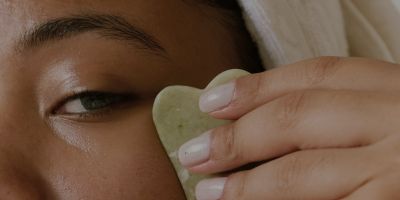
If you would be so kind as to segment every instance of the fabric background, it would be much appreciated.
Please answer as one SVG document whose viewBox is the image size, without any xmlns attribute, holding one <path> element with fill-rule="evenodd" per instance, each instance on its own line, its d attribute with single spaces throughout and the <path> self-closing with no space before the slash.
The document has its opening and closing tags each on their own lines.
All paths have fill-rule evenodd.
<svg viewBox="0 0 400 200">
<path fill-rule="evenodd" d="M 356 56 L 373 58 L 400 63 L 400 0 L 278 0 L 239 0 L 243 9 L 245 21 L 250 32 L 258 45 L 265 68 L 267 69 L 309 58 L 321 56 Z"/>
</svg>

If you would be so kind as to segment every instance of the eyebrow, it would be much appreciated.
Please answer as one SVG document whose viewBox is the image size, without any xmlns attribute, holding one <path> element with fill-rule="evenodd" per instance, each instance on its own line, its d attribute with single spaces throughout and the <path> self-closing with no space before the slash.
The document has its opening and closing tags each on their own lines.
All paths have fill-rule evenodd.
<svg viewBox="0 0 400 200">
<path fill-rule="evenodd" d="M 128 21 L 121 17 L 113 15 L 105 15 L 94 14 L 90 15 L 76 15 L 69 17 L 60 18 L 54 19 L 38 25 L 25 33 L 21 38 L 18 46 L 26 49 L 38 47 L 50 41 L 66 39 L 87 32 L 94 31 L 106 38 L 118 40 L 128 41 L 136 47 L 141 49 L 148 50 L 158 53 L 165 54 L 166 50 L 161 45 L 154 37 L 140 28 L 129 23 Z"/>
</svg>

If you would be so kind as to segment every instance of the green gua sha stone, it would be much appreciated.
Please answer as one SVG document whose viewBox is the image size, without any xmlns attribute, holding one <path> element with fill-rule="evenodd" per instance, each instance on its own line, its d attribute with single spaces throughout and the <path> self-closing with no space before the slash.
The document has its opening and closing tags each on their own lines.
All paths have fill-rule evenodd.
<svg viewBox="0 0 400 200">
<path fill-rule="evenodd" d="M 211 177 L 209 176 L 193 175 L 181 166 L 178 159 L 178 151 L 181 145 L 193 138 L 198 136 L 208 130 L 228 123 L 231 121 L 219 120 L 210 117 L 208 114 L 200 112 L 198 104 L 199 98 L 203 90 L 186 86 L 170 86 L 161 91 L 156 98 L 153 107 L 153 119 L 160 139 L 174 167 L 188 200 L 195 200 L 195 186 L 200 180 Z M 232 69 L 224 72 L 217 76 L 206 88 L 206 90 L 228 82 L 235 79 L 249 74 L 248 72 L 237 69 Z"/>
</svg>

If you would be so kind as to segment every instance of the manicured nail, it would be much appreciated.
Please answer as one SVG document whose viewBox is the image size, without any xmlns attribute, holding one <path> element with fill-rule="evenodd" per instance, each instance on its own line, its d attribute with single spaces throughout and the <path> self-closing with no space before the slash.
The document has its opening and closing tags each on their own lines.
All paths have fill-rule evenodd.
<svg viewBox="0 0 400 200">
<path fill-rule="evenodd" d="M 196 196 L 197 200 L 217 200 L 221 198 L 222 197 L 224 188 L 227 178 L 215 178 L 213 179 L 204 180 L 200 182 L 199 182 L 197 186 L 196 187 Z"/>
<path fill-rule="evenodd" d="M 188 167 L 196 165 L 206 161 L 209 157 L 210 151 L 211 133 L 210 132 L 212 131 L 207 131 L 198 137 L 191 140 L 186 143 L 180 147 L 178 155 L 179 156 L 179 160 L 183 166 Z"/>
<path fill-rule="evenodd" d="M 232 101 L 234 93 L 235 87 L 235 83 L 233 82 L 229 82 L 229 83 L 219 86 L 208 91 L 207 91 L 201 95 L 199 102 L 199 106 L 201 111 L 207 113 L 219 110 L 227 106 Z"/>
</svg>

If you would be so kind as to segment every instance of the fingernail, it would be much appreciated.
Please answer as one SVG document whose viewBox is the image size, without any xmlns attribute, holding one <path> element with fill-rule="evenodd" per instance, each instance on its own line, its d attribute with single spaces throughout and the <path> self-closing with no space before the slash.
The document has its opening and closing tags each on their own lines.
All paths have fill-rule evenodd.
<svg viewBox="0 0 400 200">
<path fill-rule="evenodd" d="M 212 179 L 204 180 L 198 183 L 196 187 L 196 196 L 197 200 L 217 200 L 221 198 L 222 197 L 224 188 L 227 178 L 216 178 Z"/>
<path fill-rule="evenodd" d="M 196 165 L 206 161 L 209 157 L 210 151 L 211 133 L 210 132 L 212 131 L 207 131 L 198 137 L 191 140 L 186 143 L 180 147 L 178 155 L 179 156 L 179 160 L 183 166 L 188 167 Z"/>
<path fill-rule="evenodd" d="M 220 109 L 227 106 L 232 101 L 234 93 L 235 88 L 235 84 L 234 82 L 230 82 L 230 83 L 225 84 L 212 89 L 202 94 L 199 101 L 199 106 L 201 111 L 207 113 L 219 110 Z"/>
</svg>

